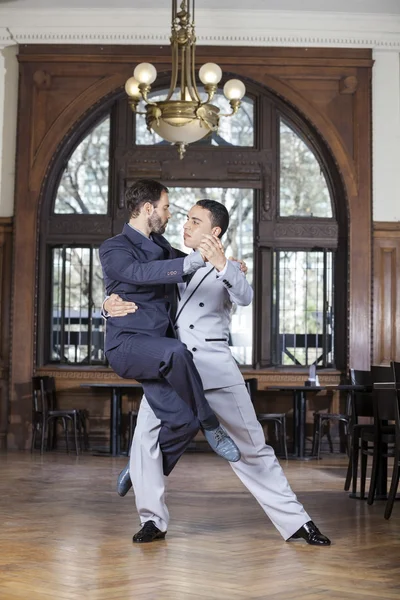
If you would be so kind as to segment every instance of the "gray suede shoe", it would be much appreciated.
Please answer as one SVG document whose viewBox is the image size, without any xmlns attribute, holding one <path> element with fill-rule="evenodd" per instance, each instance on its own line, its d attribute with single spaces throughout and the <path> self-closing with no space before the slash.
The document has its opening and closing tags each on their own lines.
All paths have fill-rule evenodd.
<svg viewBox="0 0 400 600">
<path fill-rule="evenodd" d="M 214 452 L 229 462 L 235 462 L 239 461 L 241 456 L 238 448 L 232 439 L 228 435 L 226 431 L 220 425 L 216 429 L 210 430 L 203 430 L 204 435 Z"/>
<path fill-rule="evenodd" d="M 129 469 L 129 462 L 124 469 L 121 472 L 118 477 L 117 482 L 117 490 L 118 494 L 122 497 L 126 495 L 129 490 L 132 486 Z"/>
</svg>

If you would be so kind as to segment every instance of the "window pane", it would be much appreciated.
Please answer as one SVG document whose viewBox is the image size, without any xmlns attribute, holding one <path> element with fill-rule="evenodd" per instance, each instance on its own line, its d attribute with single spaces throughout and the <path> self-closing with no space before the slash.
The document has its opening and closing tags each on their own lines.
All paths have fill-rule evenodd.
<svg viewBox="0 0 400 600">
<path fill-rule="evenodd" d="M 104 297 L 104 287 L 100 262 L 97 249 L 86 247 L 65 247 L 61 248 L 53 248 L 52 255 L 52 288 L 53 292 L 52 299 L 51 346 L 51 361 L 73 364 L 95 364 L 104 363 L 104 326 L 101 314 L 101 308 Z"/>
<path fill-rule="evenodd" d="M 110 117 L 108 116 L 93 129 L 82 141 L 75 150 L 69 160 L 60 182 L 55 202 L 54 213 L 59 214 L 107 214 L 108 204 L 109 163 Z"/>
<path fill-rule="evenodd" d="M 188 252 L 183 243 L 183 226 L 186 220 L 187 213 L 197 200 L 204 198 L 212 199 L 222 203 L 227 207 L 230 217 L 230 224 L 228 230 L 222 239 L 227 257 L 232 256 L 245 260 L 248 267 L 247 278 L 251 286 L 253 281 L 253 214 L 254 192 L 250 189 L 229 188 L 170 188 L 169 198 L 173 217 L 169 222 L 166 235 L 170 243 L 174 246 Z M 253 346 L 253 316 L 252 305 L 245 307 L 241 307 L 234 305 L 232 315 L 230 347 L 234 357 L 239 364 L 252 364 Z"/>
<path fill-rule="evenodd" d="M 333 253 L 329 251 L 287 251 L 281 250 L 274 253 L 274 297 L 276 364 L 281 365 L 307 366 L 315 363 L 320 366 L 333 366 Z"/>
<path fill-rule="evenodd" d="M 314 154 L 301 138 L 285 123 L 281 120 L 280 125 L 280 216 L 287 217 L 309 217 L 332 218 L 332 207 L 330 195 L 326 180 L 319 163 Z"/>
<path fill-rule="evenodd" d="M 193 145 L 238 146 L 248 146 L 252 147 L 254 144 L 254 101 L 247 97 L 244 97 L 240 108 L 237 114 L 232 117 L 221 117 L 218 132 L 214 132 L 205 139 L 201 140 Z M 136 115 L 136 145 L 151 145 L 155 144 L 170 145 L 154 132 L 148 132 L 144 115 Z M 222 93 L 217 93 L 211 103 L 220 108 L 221 114 L 229 114 L 231 110 L 229 103 Z M 165 100 L 168 90 L 154 92 L 148 96 L 153 101 Z M 138 111 L 145 112 L 145 103 L 141 100 Z M 202 88 L 198 88 L 202 97 L 206 98 Z M 173 99 L 178 98 L 174 94 Z"/>
</svg>

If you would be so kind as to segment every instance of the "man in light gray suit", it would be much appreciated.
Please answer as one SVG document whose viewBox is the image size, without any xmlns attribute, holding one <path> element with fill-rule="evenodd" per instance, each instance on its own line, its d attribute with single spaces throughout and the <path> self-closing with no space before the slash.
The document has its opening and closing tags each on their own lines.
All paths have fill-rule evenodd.
<svg viewBox="0 0 400 600">
<path fill-rule="evenodd" d="M 211 200 L 201 200 L 190 210 L 184 229 L 184 245 L 195 250 L 201 245 L 206 251 L 209 264 L 197 271 L 187 285 L 179 284 L 178 304 L 175 323 L 177 335 L 193 354 L 195 364 L 200 374 L 207 400 L 222 424 L 240 449 L 241 459 L 230 466 L 257 500 L 285 540 L 304 538 L 311 545 L 330 545 L 330 540 L 320 532 L 293 493 L 271 447 L 266 445 L 263 430 L 258 421 L 242 375 L 231 353 L 228 343 L 232 304 L 247 305 L 252 301 L 253 292 L 238 264 L 227 260 L 219 239 L 226 231 L 229 221 L 228 212 L 222 204 Z M 160 423 L 143 396 L 140 407 L 130 455 L 130 465 L 121 474 L 119 480 L 120 494 L 124 495 L 130 487 L 129 472 L 132 481 L 142 528 L 133 538 L 133 542 L 148 542 L 165 537 L 169 521 L 169 513 L 165 501 L 165 483 L 158 439 Z M 105 304 L 105 309 L 113 316 L 122 316 L 136 307 L 113 296 Z"/>
</svg>

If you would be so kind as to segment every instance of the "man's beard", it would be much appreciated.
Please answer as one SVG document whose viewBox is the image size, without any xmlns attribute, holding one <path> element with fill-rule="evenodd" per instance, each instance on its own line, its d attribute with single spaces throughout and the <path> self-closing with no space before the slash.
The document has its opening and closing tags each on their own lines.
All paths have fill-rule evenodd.
<svg viewBox="0 0 400 600">
<path fill-rule="evenodd" d="M 164 234 L 165 231 L 167 226 L 168 221 L 167 220 L 164 224 L 160 216 L 155 212 L 153 212 L 153 214 L 149 217 L 148 221 L 149 229 L 150 227 L 152 233 L 160 234 L 160 235 Z"/>
</svg>

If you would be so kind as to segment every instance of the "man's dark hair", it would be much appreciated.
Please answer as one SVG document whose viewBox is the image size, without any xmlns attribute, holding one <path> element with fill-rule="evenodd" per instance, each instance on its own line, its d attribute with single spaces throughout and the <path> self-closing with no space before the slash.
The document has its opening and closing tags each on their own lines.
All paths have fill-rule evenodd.
<svg viewBox="0 0 400 600">
<path fill-rule="evenodd" d="M 159 182 L 151 179 L 139 179 L 126 190 L 125 196 L 127 208 L 129 212 L 130 218 L 134 218 L 138 216 L 142 207 L 146 202 L 150 202 L 155 207 L 156 207 L 160 199 L 162 192 L 168 193 L 168 188 Z"/>
<path fill-rule="evenodd" d="M 228 211 L 225 206 L 221 203 L 210 199 L 203 199 L 196 202 L 196 205 L 200 206 L 210 212 L 210 218 L 212 226 L 221 228 L 221 234 L 217 237 L 221 238 L 226 231 L 229 225 L 229 215 Z"/>
</svg>

